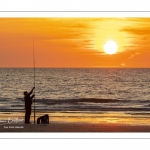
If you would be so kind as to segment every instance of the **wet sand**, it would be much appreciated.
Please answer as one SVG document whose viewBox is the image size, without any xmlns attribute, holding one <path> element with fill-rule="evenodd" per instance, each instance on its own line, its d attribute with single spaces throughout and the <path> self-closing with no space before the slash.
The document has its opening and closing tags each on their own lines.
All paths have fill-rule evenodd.
<svg viewBox="0 0 150 150">
<path fill-rule="evenodd" d="M 50 124 L 13 124 L 6 124 L 0 125 L 0 132 L 150 132 L 150 126 L 146 125 L 139 125 L 121 124 L 103 123 L 104 124 L 99 123 L 99 124 L 90 123 L 74 122 L 50 122 Z"/>
</svg>

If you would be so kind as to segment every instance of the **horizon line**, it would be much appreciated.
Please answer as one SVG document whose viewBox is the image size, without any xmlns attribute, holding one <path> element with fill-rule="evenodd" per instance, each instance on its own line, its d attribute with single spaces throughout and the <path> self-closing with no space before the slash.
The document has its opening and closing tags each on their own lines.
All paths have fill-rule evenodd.
<svg viewBox="0 0 150 150">
<path fill-rule="evenodd" d="M 116 68 L 121 69 L 150 69 L 150 67 L 121 67 L 113 66 L 115 67 L 109 66 L 111 67 L 35 67 L 35 69 L 104 69 L 106 68 L 107 70 L 107 68 L 112 69 L 110 68 L 115 69 L 115 68 L 118 69 Z M 0 67 L 0 69 L 34 69 L 33 67 Z"/>
</svg>

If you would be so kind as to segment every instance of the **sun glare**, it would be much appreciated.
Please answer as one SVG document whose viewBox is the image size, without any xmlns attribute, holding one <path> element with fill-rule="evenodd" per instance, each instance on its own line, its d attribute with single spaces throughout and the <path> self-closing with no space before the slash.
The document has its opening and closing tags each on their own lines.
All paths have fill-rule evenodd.
<svg viewBox="0 0 150 150">
<path fill-rule="evenodd" d="M 118 48 L 118 46 L 116 42 L 112 40 L 108 40 L 104 45 L 104 47 L 103 47 L 106 54 L 115 54 L 117 52 Z"/>
</svg>

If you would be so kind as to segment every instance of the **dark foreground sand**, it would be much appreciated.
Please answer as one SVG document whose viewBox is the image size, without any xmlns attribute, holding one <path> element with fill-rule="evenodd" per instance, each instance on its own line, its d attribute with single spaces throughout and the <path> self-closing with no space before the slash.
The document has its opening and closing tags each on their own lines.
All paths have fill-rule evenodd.
<svg viewBox="0 0 150 150">
<path fill-rule="evenodd" d="M 0 125 L 0 132 L 150 132 L 150 126 L 146 125 L 138 125 L 120 124 L 99 124 L 86 123 L 78 122 L 49 122 L 51 123 L 46 125 L 40 124 L 8 124 Z"/>
</svg>

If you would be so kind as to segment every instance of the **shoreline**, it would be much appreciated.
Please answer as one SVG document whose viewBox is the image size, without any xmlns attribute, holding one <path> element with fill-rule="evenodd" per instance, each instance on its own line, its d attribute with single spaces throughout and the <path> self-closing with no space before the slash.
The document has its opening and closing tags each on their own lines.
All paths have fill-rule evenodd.
<svg viewBox="0 0 150 150">
<path fill-rule="evenodd" d="M 23 113 L 16 114 L 12 113 L 10 114 L 2 117 L 2 113 L 0 116 L 0 132 L 62 132 L 60 133 L 67 132 L 118 132 L 150 132 L 150 124 L 149 126 L 150 118 L 148 117 L 144 118 L 146 117 L 141 116 L 137 117 L 131 117 L 131 115 L 122 113 L 117 114 L 113 113 L 109 113 L 105 116 L 104 114 L 92 115 L 94 114 L 84 114 L 74 113 L 74 117 L 72 113 L 55 113 L 55 115 L 51 114 L 53 113 L 48 113 L 49 115 L 49 124 L 34 124 L 33 116 L 31 116 L 31 124 L 24 124 L 24 118 Z M 39 116 L 43 115 L 43 113 L 40 113 Z M 37 121 L 37 116 L 36 119 Z"/>
<path fill-rule="evenodd" d="M 126 124 L 108 123 L 96 123 L 98 124 L 93 123 L 77 122 L 64 122 L 54 121 L 47 124 L 23 124 L 19 123 L 9 124 L 1 124 L 0 127 L 0 132 L 62 132 L 60 133 L 67 132 L 107 132 L 105 133 L 110 132 L 150 132 L 150 126 L 146 125 L 136 125 Z"/>
</svg>

